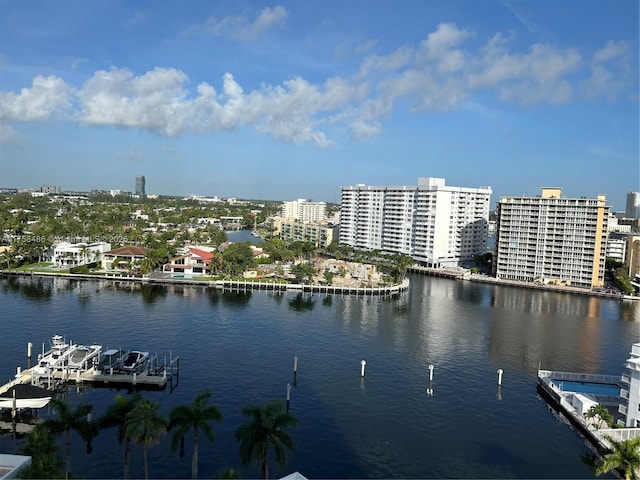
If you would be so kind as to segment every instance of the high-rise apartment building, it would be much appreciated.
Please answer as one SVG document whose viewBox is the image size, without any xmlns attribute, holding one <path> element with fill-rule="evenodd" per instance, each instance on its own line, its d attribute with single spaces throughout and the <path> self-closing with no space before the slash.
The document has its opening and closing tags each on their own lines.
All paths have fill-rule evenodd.
<svg viewBox="0 0 640 480">
<path fill-rule="evenodd" d="M 430 266 L 456 266 L 473 260 L 475 256 L 486 252 L 490 198 L 492 191 L 490 187 L 471 188 L 446 186 L 443 178 L 419 178 L 417 186 L 371 186 L 359 185 L 343 187 L 341 191 L 340 225 L 339 242 L 357 248 L 410 255 L 417 263 Z"/>
<path fill-rule="evenodd" d="M 145 176 L 136 176 L 135 183 L 135 194 L 141 197 L 145 197 Z"/>
<path fill-rule="evenodd" d="M 326 202 L 314 202 L 303 199 L 299 199 L 294 201 L 284 202 L 281 207 L 281 216 L 286 219 L 292 218 L 302 222 L 316 222 L 325 219 L 326 215 Z"/>
<path fill-rule="evenodd" d="M 541 197 L 500 197 L 497 213 L 496 254 L 494 260 L 494 273 L 497 278 L 539 283 L 588 287 L 601 287 L 604 283 L 609 206 L 605 206 L 605 195 L 599 195 L 596 199 L 580 198 L 562 198 L 560 188 L 543 188 Z"/>
<path fill-rule="evenodd" d="M 635 219 L 640 219 L 640 192 L 630 192 L 627 194 L 626 209 L 625 214 L 626 218 Z"/>
</svg>

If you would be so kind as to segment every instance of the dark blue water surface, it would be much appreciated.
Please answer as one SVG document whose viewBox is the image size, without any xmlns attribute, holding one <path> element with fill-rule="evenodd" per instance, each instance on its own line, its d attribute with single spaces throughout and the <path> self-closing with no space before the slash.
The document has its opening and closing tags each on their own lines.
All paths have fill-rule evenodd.
<svg viewBox="0 0 640 480">
<path fill-rule="evenodd" d="M 579 458 L 589 450 L 582 439 L 563 421 L 553 414 L 536 392 L 536 368 L 620 375 L 632 343 L 640 341 L 640 308 L 636 304 L 617 301 L 416 276 L 411 276 L 411 289 L 397 298 L 223 292 L 202 287 L 182 286 L 161 287 L 105 281 L 82 281 L 36 277 L 0 277 L 0 381 L 10 380 L 17 366 L 26 366 L 27 342 L 33 342 L 35 352 L 56 333 L 79 343 L 138 349 L 181 357 L 178 388 L 144 394 L 160 402 L 166 414 L 176 405 L 190 402 L 199 390 L 209 388 L 225 419 L 215 426 L 216 441 L 200 443 L 200 476 L 210 478 L 224 468 L 233 467 L 245 478 L 260 476 L 257 466 L 242 466 L 233 433 L 244 420 L 239 409 L 246 404 L 286 398 L 286 384 L 292 382 L 294 355 L 299 357 L 297 384 L 291 394 L 291 410 L 301 422 L 291 431 L 298 447 L 283 470 L 271 465 L 272 479 L 297 471 L 310 478 L 594 478 L 594 474 Z M 114 431 L 103 431 L 95 441 L 92 455 L 74 433 L 72 467 L 73 475 L 85 478 L 122 478 L 122 447 L 117 443 Z M 170 436 L 164 436 L 160 444 L 149 448 L 151 476 L 159 478 L 189 478 L 191 441 L 184 459 L 170 450 Z M 78 391 L 72 386 L 66 396 L 72 403 L 92 402 L 96 418 L 113 399 L 116 389 L 87 389 Z M 0 452 L 13 453 L 23 441 L 6 434 L 0 438 Z M 143 477 L 141 446 L 132 451 L 131 476 Z M 433 396 L 427 395 L 429 365 L 434 364 Z M 498 393 L 496 369 L 504 369 L 503 387 Z M 366 359 L 366 377 L 360 378 L 360 360 Z"/>
</svg>

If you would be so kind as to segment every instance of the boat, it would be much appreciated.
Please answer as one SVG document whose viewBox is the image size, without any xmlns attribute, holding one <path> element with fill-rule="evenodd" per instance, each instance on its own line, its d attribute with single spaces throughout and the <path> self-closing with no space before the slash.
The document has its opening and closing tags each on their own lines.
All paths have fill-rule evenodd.
<svg viewBox="0 0 640 480">
<path fill-rule="evenodd" d="M 121 366 L 124 371 L 133 373 L 137 372 L 143 368 L 146 361 L 149 355 L 149 352 L 145 352 L 134 350 L 130 350 L 127 354 L 123 356 Z"/>
<path fill-rule="evenodd" d="M 253 237 L 257 237 L 259 238 L 260 236 L 258 231 L 257 230 L 253 230 L 252 232 L 251 230 L 251 234 Z"/>
<path fill-rule="evenodd" d="M 52 392 L 48 390 L 29 384 L 16 384 L 0 395 L 0 408 L 21 410 L 19 409 L 35 409 L 44 407 L 49 403 L 52 397 Z"/>
<path fill-rule="evenodd" d="M 73 349 L 68 357 L 67 366 L 70 370 L 86 370 L 99 360 L 99 356 L 102 349 L 101 345 L 92 344 L 91 346 L 78 345 Z"/>
<path fill-rule="evenodd" d="M 122 355 L 122 351 L 118 349 L 109 349 L 101 353 L 99 361 L 97 370 L 103 373 L 111 373 L 114 371 L 118 371 L 121 365 Z"/>
<path fill-rule="evenodd" d="M 71 342 L 67 343 L 62 335 L 54 335 L 51 340 L 51 347 L 49 351 L 44 352 L 44 343 L 43 346 L 43 353 L 38 356 L 38 365 L 37 367 L 38 373 L 45 373 L 52 370 L 63 370 L 67 366 L 68 359 L 76 347 Z"/>
</svg>

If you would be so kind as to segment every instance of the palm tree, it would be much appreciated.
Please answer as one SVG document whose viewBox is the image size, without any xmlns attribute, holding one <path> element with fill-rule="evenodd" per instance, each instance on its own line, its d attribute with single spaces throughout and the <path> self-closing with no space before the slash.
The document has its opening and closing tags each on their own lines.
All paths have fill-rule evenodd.
<svg viewBox="0 0 640 480">
<path fill-rule="evenodd" d="M 606 426 L 609 426 L 613 423 L 614 419 L 607 407 L 601 404 L 596 404 L 589 409 L 584 415 L 585 419 L 594 419 L 596 422 L 596 428 L 602 428 Z"/>
<path fill-rule="evenodd" d="M 149 478 L 148 473 L 148 461 L 147 450 L 148 446 L 159 442 L 160 435 L 166 432 L 167 428 L 167 423 L 165 417 L 159 412 L 160 404 L 143 398 L 126 416 L 125 435 L 131 438 L 135 444 L 143 444 L 145 480 Z"/>
<path fill-rule="evenodd" d="M 184 451 L 184 438 L 189 429 L 193 429 L 194 443 L 192 458 L 192 479 L 198 478 L 198 448 L 199 432 L 202 431 L 207 439 L 213 443 L 215 436 L 210 421 L 222 421 L 222 415 L 216 406 L 207 406 L 207 403 L 212 394 L 207 390 L 203 390 L 196 395 L 191 405 L 180 405 L 174 408 L 170 414 L 170 418 L 169 429 L 175 429 L 172 439 L 171 447 L 174 452 L 179 442 L 181 446 L 181 456 Z"/>
<path fill-rule="evenodd" d="M 640 468 L 640 436 L 629 440 L 618 441 L 608 436 L 606 436 L 611 446 L 609 450 L 597 464 L 595 472 L 597 476 L 615 469 L 624 471 L 625 479 L 637 479 Z"/>
<path fill-rule="evenodd" d="M 80 255 L 82 258 L 82 263 L 80 264 L 85 265 L 87 262 L 87 258 L 89 254 L 91 251 L 87 245 L 88 244 L 83 244 L 79 251 Z"/>
<path fill-rule="evenodd" d="M 38 424 L 27 438 L 27 443 L 20 448 L 20 453 L 31 457 L 31 462 L 29 466 L 20 472 L 21 478 L 60 478 L 63 466 L 63 462 L 61 458 L 58 454 L 58 447 L 55 440 L 47 426 L 43 424 Z"/>
<path fill-rule="evenodd" d="M 286 450 L 292 451 L 296 449 L 293 438 L 287 433 L 286 428 L 299 424 L 297 418 L 285 410 L 281 401 L 271 401 L 263 409 L 256 405 L 249 405 L 242 408 L 242 414 L 250 418 L 250 422 L 238 428 L 235 433 L 235 437 L 240 443 L 240 451 L 242 462 L 246 465 L 253 461 L 261 468 L 264 480 L 268 478 L 268 457 L 269 449 L 273 448 L 278 466 L 282 469 L 286 464 Z"/>
<path fill-rule="evenodd" d="M 124 451 L 123 462 L 124 472 L 123 479 L 129 479 L 129 457 L 131 436 L 126 435 L 125 431 L 127 416 L 138 404 L 142 398 L 140 394 L 137 393 L 130 397 L 126 397 L 122 395 L 117 395 L 114 399 L 114 403 L 109 406 L 99 421 L 100 428 L 107 428 L 116 427 L 118 430 L 118 441 L 121 445 L 124 441 Z"/>
<path fill-rule="evenodd" d="M 87 450 L 89 454 L 91 450 L 91 440 L 96 433 L 95 426 L 89 419 L 93 406 L 88 404 L 83 404 L 79 405 L 74 409 L 68 404 L 58 399 L 52 399 L 50 402 L 58 418 L 47 419 L 44 423 L 53 434 L 65 433 L 66 471 L 65 478 L 69 479 L 71 458 L 71 431 L 76 430 L 87 443 Z"/>
</svg>

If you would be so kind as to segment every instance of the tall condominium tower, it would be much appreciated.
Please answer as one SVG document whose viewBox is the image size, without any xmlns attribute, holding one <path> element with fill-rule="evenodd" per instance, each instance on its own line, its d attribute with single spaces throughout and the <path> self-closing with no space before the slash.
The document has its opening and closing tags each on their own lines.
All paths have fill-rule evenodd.
<svg viewBox="0 0 640 480">
<path fill-rule="evenodd" d="M 543 188 L 541 197 L 501 197 L 498 205 L 497 216 L 496 253 L 494 261 L 494 273 L 497 278 L 543 283 L 589 287 L 601 287 L 604 283 L 609 207 L 605 206 L 605 195 L 598 195 L 596 199 L 580 198 L 562 198 L 560 188 Z"/>
<path fill-rule="evenodd" d="M 455 266 L 473 260 L 475 255 L 484 254 L 486 250 L 490 198 L 492 191 L 490 187 L 471 188 L 445 186 L 445 178 L 419 178 L 417 186 L 372 186 L 358 185 L 341 188 L 340 229 L 339 238 L 341 243 L 357 248 L 410 255 L 417 263 L 430 266 Z"/>
<path fill-rule="evenodd" d="M 640 219 L 640 192 L 630 192 L 627 194 L 626 209 L 625 214 L 626 218 L 635 219 Z"/>
<path fill-rule="evenodd" d="M 314 202 L 303 199 L 299 199 L 294 201 L 283 202 L 281 209 L 281 216 L 285 218 L 294 218 L 302 222 L 316 222 L 325 219 L 326 215 L 326 202 Z"/>
<path fill-rule="evenodd" d="M 144 197 L 145 195 L 145 176 L 136 176 L 135 183 L 135 194 L 141 196 L 139 197 Z"/>
</svg>

